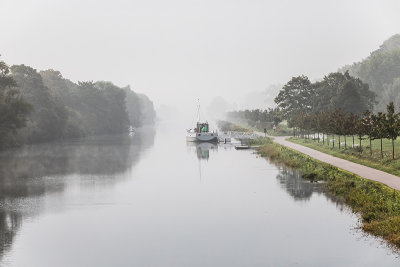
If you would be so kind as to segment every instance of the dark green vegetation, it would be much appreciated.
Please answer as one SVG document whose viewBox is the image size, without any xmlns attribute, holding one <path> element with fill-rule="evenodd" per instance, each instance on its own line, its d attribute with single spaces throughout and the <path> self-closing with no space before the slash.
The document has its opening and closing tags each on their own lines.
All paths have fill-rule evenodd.
<svg viewBox="0 0 400 267">
<path fill-rule="evenodd" d="M 21 144 L 50 141 L 66 138 L 95 135 L 121 133 L 128 130 L 129 125 L 136 127 L 153 123 L 155 116 L 153 104 L 146 96 L 134 93 L 129 87 L 121 88 L 109 82 L 81 82 L 75 83 L 62 77 L 60 72 L 52 70 L 38 72 L 29 66 L 21 65 L 15 65 L 10 68 L 1 60 L 0 65 L 1 72 L 0 77 L 0 129 L 1 133 L 0 142 L 0 148 L 6 148 Z"/>
<path fill-rule="evenodd" d="M 359 62 L 344 66 L 340 71 L 342 72 L 349 71 L 350 74 L 361 79 L 365 82 L 369 84 L 371 90 L 376 93 L 378 102 L 376 106 L 376 111 L 383 111 L 387 103 L 393 101 L 396 107 L 400 106 L 400 34 L 396 34 L 387 40 L 375 51 L 371 53 L 369 57 Z"/>
<path fill-rule="evenodd" d="M 27 114 L 32 110 L 32 106 L 24 101 L 20 93 L 16 88 L 16 82 L 12 77 L 9 70 L 8 66 L 4 62 L 0 61 L 0 148 L 4 147 L 6 143 L 7 144 L 15 144 L 17 140 L 16 139 L 17 130 L 25 126 L 26 124 L 26 118 Z"/>
<path fill-rule="evenodd" d="M 320 162 L 300 153 L 272 142 L 268 137 L 255 141 L 259 144 L 264 144 L 257 150 L 261 155 L 270 158 L 271 160 L 281 162 L 291 167 L 302 170 L 303 178 L 313 181 L 321 180 L 326 181 L 326 191 L 341 199 L 352 208 L 353 212 L 359 213 L 362 221 L 362 229 L 371 234 L 385 239 L 397 248 L 400 248 L 400 192 L 390 188 L 382 184 L 364 179 L 360 177 L 325 163 Z"/>
</svg>

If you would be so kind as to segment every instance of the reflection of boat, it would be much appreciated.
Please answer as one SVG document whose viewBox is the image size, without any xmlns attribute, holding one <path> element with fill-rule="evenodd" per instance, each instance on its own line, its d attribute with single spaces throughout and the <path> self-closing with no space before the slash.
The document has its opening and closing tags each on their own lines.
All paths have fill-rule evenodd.
<svg viewBox="0 0 400 267">
<path fill-rule="evenodd" d="M 218 133 L 213 131 L 209 131 L 209 124 L 206 120 L 206 122 L 201 122 L 200 117 L 200 106 L 198 103 L 197 118 L 197 123 L 194 129 L 191 129 L 187 131 L 187 133 L 186 140 L 190 142 L 218 142 Z"/>
<path fill-rule="evenodd" d="M 210 150 L 218 150 L 218 145 L 214 143 L 204 142 L 199 143 L 187 142 L 187 145 L 190 147 L 195 147 L 198 160 L 199 159 L 204 159 L 209 160 Z"/>
</svg>

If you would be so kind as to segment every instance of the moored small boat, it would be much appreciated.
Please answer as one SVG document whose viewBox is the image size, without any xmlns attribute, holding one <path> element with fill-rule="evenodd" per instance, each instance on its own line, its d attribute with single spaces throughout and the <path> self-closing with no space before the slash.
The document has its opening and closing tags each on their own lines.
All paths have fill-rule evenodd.
<svg viewBox="0 0 400 267">
<path fill-rule="evenodd" d="M 198 119 L 195 128 L 187 131 L 186 140 L 189 142 L 218 142 L 218 133 L 213 131 L 210 131 L 209 127 L 209 123 L 207 121 L 203 122 L 201 122 L 200 117 L 200 106 L 198 103 Z"/>
</svg>

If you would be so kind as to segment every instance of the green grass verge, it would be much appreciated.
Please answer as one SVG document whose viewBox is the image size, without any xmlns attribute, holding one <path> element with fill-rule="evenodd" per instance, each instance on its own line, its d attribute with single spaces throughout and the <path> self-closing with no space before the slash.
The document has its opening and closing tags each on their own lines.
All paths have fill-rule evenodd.
<svg viewBox="0 0 400 267">
<path fill-rule="evenodd" d="M 352 143 L 352 139 L 348 138 L 347 143 L 347 148 L 345 149 L 342 145 L 340 150 L 336 143 L 334 149 L 332 146 L 332 142 L 330 142 L 330 146 L 328 146 L 326 140 L 324 145 L 321 140 L 318 144 L 318 142 L 310 139 L 306 139 L 296 138 L 292 137 L 287 140 L 322 152 L 336 157 L 341 158 L 389 173 L 400 176 L 400 158 L 398 157 L 394 160 L 392 160 L 391 155 L 391 141 L 386 139 L 383 141 L 384 147 L 384 158 L 381 158 L 380 149 L 380 143 L 378 144 L 379 140 L 374 140 L 372 146 L 376 148 L 372 152 L 372 156 L 370 153 L 368 140 L 362 140 L 365 142 L 362 144 L 364 148 L 360 150 L 358 147 L 354 148 L 351 148 Z M 343 138 L 341 138 L 341 142 L 344 142 Z M 338 140 L 338 137 L 335 139 Z"/>
<path fill-rule="evenodd" d="M 326 187 L 329 192 L 343 201 L 355 212 L 361 215 L 362 229 L 371 234 L 385 239 L 392 245 L 398 249 L 400 248 L 400 192 L 384 185 L 380 183 L 368 180 L 351 173 L 311 158 L 301 153 L 277 144 L 267 138 L 263 138 L 255 141 L 255 144 L 262 144 L 257 153 L 274 161 L 281 162 L 291 167 L 296 168 L 301 170 L 304 178 L 315 181 L 320 180 L 326 181 Z"/>
</svg>

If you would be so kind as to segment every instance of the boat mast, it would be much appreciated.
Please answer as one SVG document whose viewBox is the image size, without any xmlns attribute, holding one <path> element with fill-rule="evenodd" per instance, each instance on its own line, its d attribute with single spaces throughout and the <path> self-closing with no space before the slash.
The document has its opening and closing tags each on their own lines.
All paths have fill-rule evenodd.
<svg viewBox="0 0 400 267">
<path fill-rule="evenodd" d="M 197 113 L 198 113 L 197 116 L 197 118 L 198 116 L 197 121 L 200 122 L 200 103 L 198 98 L 198 101 L 197 110 L 198 108 Z"/>
</svg>

